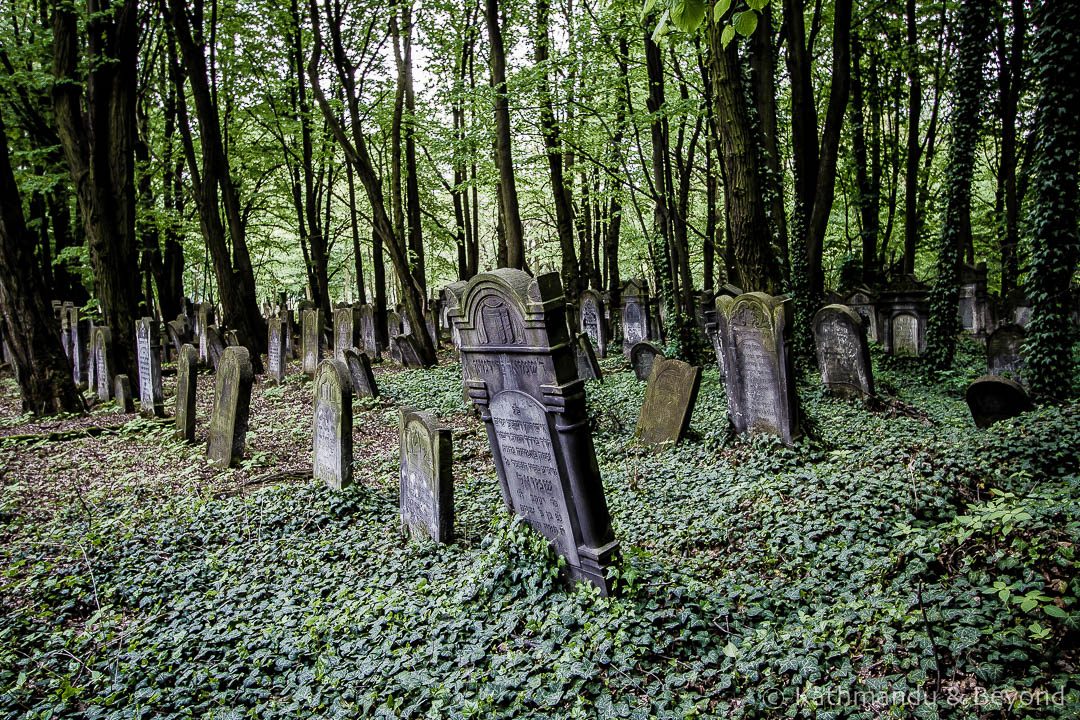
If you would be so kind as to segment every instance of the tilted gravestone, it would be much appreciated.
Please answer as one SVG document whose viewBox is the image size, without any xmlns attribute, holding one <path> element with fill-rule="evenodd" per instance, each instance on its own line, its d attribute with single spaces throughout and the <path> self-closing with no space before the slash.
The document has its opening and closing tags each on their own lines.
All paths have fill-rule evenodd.
<svg viewBox="0 0 1080 720">
<path fill-rule="evenodd" d="M 223 334 L 224 345 L 228 347 L 240 346 L 241 344 L 237 331 L 233 329 L 227 329 Z"/>
<path fill-rule="evenodd" d="M 461 305 L 449 312 L 460 336 L 463 373 L 469 396 L 479 409 L 487 431 L 504 503 L 553 543 L 555 551 L 566 559 L 566 569 L 572 579 L 590 581 L 606 593 L 611 591 L 605 573 L 618 551 L 598 469 L 585 406 L 585 382 L 577 377 L 566 320 L 565 303 L 558 274 L 551 273 L 535 279 L 521 270 L 505 268 L 475 276 L 468 284 Z"/>
<path fill-rule="evenodd" d="M 147 316 L 136 321 L 136 341 L 140 405 L 140 413 L 146 416 L 164 417 L 164 406 L 161 373 L 159 322 Z"/>
<path fill-rule="evenodd" d="M 734 297 L 723 295 L 717 301 L 718 317 L 725 355 L 726 381 L 729 415 L 737 433 L 765 433 L 777 435 L 790 446 L 801 434 L 789 334 L 792 315 L 791 301 L 784 296 L 775 297 L 755 291 Z"/>
<path fill-rule="evenodd" d="M 237 462 L 243 457 L 249 416 L 250 398 L 254 376 L 248 350 L 243 345 L 225 348 L 219 361 L 216 372 L 214 403 L 210 421 L 207 456 L 212 463 L 227 467 Z"/>
<path fill-rule="evenodd" d="M 358 311 L 349 306 L 336 308 L 333 312 L 334 346 L 334 359 L 344 360 L 345 351 L 361 343 L 359 315 Z"/>
<path fill-rule="evenodd" d="M 399 410 L 400 463 L 399 502 L 402 532 L 415 538 L 426 537 L 441 543 L 452 543 L 454 518 L 452 460 L 452 442 L 450 428 L 440 423 L 431 414 L 406 407 Z"/>
<path fill-rule="evenodd" d="M 221 334 L 219 328 L 214 325 L 209 325 L 204 332 L 204 336 L 207 349 L 207 364 L 216 370 L 220 361 L 221 355 L 228 346 Z"/>
<path fill-rule="evenodd" d="M 114 380 L 112 365 L 112 351 L 113 344 L 110 327 L 98 326 L 94 330 L 94 359 L 96 380 L 97 384 L 96 389 L 99 400 L 105 401 L 111 398 Z"/>
<path fill-rule="evenodd" d="M 623 337 L 623 348 L 625 356 L 629 358 L 631 348 L 636 344 L 650 339 L 650 317 L 647 286 L 641 280 L 630 280 L 623 291 L 623 308 L 622 315 Z"/>
<path fill-rule="evenodd" d="M 815 314 L 812 322 L 818 363 L 824 385 L 834 394 L 845 397 L 868 398 L 874 395 L 873 377 L 865 326 L 862 318 L 853 310 L 843 305 L 835 304 L 824 307 Z"/>
<path fill-rule="evenodd" d="M 348 367 L 353 383 L 355 393 L 359 397 L 368 397 L 375 398 L 379 396 L 377 385 L 372 371 L 370 359 L 366 353 L 355 347 L 345 351 L 345 362 Z"/>
<path fill-rule="evenodd" d="M 177 380 L 175 404 L 175 420 L 176 436 L 184 441 L 191 442 L 195 440 L 196 399 L 198 363 L 198 352 L 192 344 L 184 344 L 178 353 L 177 368 Z"/>
<path fill-rule="evenodd" d="M 407 368 L 423 368 L 425 366 L 420 357 L 420 350 L 418 346 L 418 342 L 412 333 L 405 333 L 391 338 L 391 355 L 392 359 Z"/>
<path fill-rule="evenodd" d="M 635 434 L 644 445 L 670 445 L 678 443 L 687 431 L 696 401 L 701 379 L 701 368 L 675 359 L 667 359 L 662 356 L 657 356 L 651 366 L 651 371 Z"/>
<path fill-rule="evenodd" d="M 586 380 L 596 380 L 603 381 L 603 373 L 593 348 L 589 335 L 585 333 L 578 333 L 574 345 L 576 363 L 579 377 Z"/>
<path fill-rule="evenodd" d="M 377 340 L 373 307 L 367 304 L 362 304 L 359 309 L 359 318 L 363 348 L 370 359 L 378 360 L 380 351 L 379 345 Z"/>
<path fill-rule="evenodd" d="M 135 410 L 130 380 L 126 374 L 117 374 L 114 379 L 114 391 L 113 395 L 116 403 L 123 413 L 133 413 Z"/>
<path fill-rule="evenodd" d="M 287 353 L 284 323 L 280 317 L 272 317 L 267 321 L 268 331 L 267 374 L 270 379 L 279 384 L 283 381 L 286 375 L 286 359 Z"/>
<path fill-rule="evenodd" d="M 282 311 L 280 315 L 283 325 L 283 331 L 285 347 L 285 355 L 286 361 L 297 359 L 299 355 L 297 351 L 295 339 L 295 327 L 294 314 L 293 310 L 286 309 Z"/>
<path fill-rule="evenodd" d="M 391 338 L 404 332 L 401 314 L 395 311 L 391 311 L 387 313 L 387 318 L 388 336 Z"/>
<path fill-rule="evenodd" d="M 601 357 L 606 357 L 608 334 L 604 312 L 604 304 L 601 295 L 593 290 L 584 290 L 581 295 L 580 322 L 581 331 L 587 334 L 596 353 Z"/>
<path fill-rule="evenodd" d="M 664 357 L 660 350 L 650 342 L 644 341 L 633 344 L 635 345 L 630 349 L 629 359 L 636 376 L 639 381 L 647 381 L 651 375 L 651 369 L 655 359 Z"/>
<path fill-rule="evenodd" d="M 340 490 L 351 483 L 353 475 L 353 424 L 352 409 L 353 387 L 349 370 L 343 361 L 331 358 L 320 362 L 313 384 L 314 401 L 312 446 L 313 450 L 313 476 L 334 489 Z"/>
<path fill-rule="evenodd" d="M 72 322 L 71 332 L 73 379 L 76 385 L 81 387 L 88 384 L 89 354 L 89 341 L 90 327 L 89 320 L 75 318 Z M 73 314 L 78 314 L 76 309 Z"/>
<path fill-rule="evenodd" d="M 1022 347 L 1027 333 L 1023 326 L 1016 324 L 1004 324 L 997 328 L 989 337 L 987 343 L 988 375 L 1001 375 L 1007 372 L 1016 375 L 1016 379 L 1022 381 L 1021 375 L 1025 367 L 1025 363 L 1022 353 Z"/>
<path fill-rule="evenodd" d="M 184 325 L 181 321 L 177 320 L 167 322 L 165 327 L 167 336 L 170 342 L 173 346 L 178 355 L 181 348 L 187 340 Z"/>
<path fill-rule="evenodd" d="M 313 377 L 317 369 L 321 358 L 321 343 L 320 339 L 323 321 L 322 311 L 314 308 L 308 308 L 303 311 L 302 320 L 302 365 L 304 373 Z"/>
<path fill-rule="evenodd" d="M 990 375 L 985 375 L 974 381 L 966 390 L 966 400 L 974 422 L 977 428 L 986 428 L 999 421 L 1011 418 L 1034 408 L 1024 387 L 1019 383 L 1008 378 Z"/>
</svg>

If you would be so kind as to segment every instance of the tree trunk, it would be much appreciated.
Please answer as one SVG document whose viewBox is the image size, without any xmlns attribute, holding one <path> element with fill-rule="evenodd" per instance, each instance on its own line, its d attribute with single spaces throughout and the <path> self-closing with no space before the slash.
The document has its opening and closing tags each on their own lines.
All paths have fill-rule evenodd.
<svg viewBox="0 0 1080 720">
<path fill-rule="evenodd" d="M 919 131 L 922 106 L 922 90 L 916 14 L 916 0 L 906 0 L 907 57 L 909 90 L 907 147 L 905 179 L 905 235 L 903 269 L 904 274 L 914 273 L 915 254 L 921 225 L 918 210 L 918 184 L 920 152 Z"/>
<path fill-rule="evenodd" d="M 1018 223 L 1020 197 L 1017 191 L 1017 134 L 1016 130 L 1018 101 L 1023 88 L 1023 59 L 1026 42 L 1027 24 L 1025 4 L 1022 0 L 1011 0 L 1013 34 L 1011 46 L 1006 51 L 1004 21 L 999 25 L 998 32 L 999 86 L 1001 131 L 1001 155 L 999 175 L 1002 182 L 1004 219 L 1000 243 L 1001 261 L 1000 297 L 1005 300 L 1016 285 L 1019 272 L 1018 249 L 1019 240 Z"/>
</svg>

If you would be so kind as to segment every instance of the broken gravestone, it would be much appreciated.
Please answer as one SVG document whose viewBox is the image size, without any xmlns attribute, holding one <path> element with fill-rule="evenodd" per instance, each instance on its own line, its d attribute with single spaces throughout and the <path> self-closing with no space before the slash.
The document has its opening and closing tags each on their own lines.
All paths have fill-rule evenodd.
<svg viewBox="0 0 1080 720">
<path fill-rule="evenodd" d="M 440 543 L 450 543 L 453 538 L 454 509 L 453 502 L 452 443 L 450 428 L 440 423 L 431 414 L 406 407 L 399 410 L 400 464 L 399 502 L 402 532 L 413 537 L 427 537 Z"/>
<path fill-rule="evenodd" d="M 646 381 L 650 378 L 652 366 L 656 358 L 663 358 L 664 356 L 656 346 L 646 340 L 635 344 L 630 350 L 629 359 L 636 376 L 639 381 Z"/>
<path fill-rule="evenodd" d="M 688 429 L 700 384 L 701 368 L 675 359 L 668 359 L 658 355 L 651 366 L 651 371 L 635 434 L 643 444 L 653 446 L 673 445 L 680 441 Z"/>
<path fill-rule="evenodd" d="M 359 397 L 366 397 L 377 398 L 379 394 L 376 382 L 373 374 L 370 359 L 366 353 L 355 347 L 345 351 L 345 362 L 349 370 L 353 383 L 355 394 Z"/>
<path fill-rule="evenodd" d="M 247 429 L 252 385 L 254 376 L 248 350 L 241 345 L 225 348 L 219 360 L 216 372 L 214 403 L 210 420 L 207 456 L 211 463 L 227 467 L 239 461 L 243 457 Z"/>
<path fill-rule="evenodd" d="M 178 354 L 177 367 L 177 380 L 175 406 L 175 425 L 177 437 L 188 442 L 193 442 L 195 438 L 196 403 L 198 352 L 192 344 L 183 344 Z"/>
<path fill-rule="evenodd" d="M 986 428 L 999 421 L 1011 418 L 1034 408 L 1024 387 L 1019 383 L 1008 378 L 990 375 L 985 375 L 974 381 L 966 390 L 966 400 L 974 422 L 977 428 Z"/>
<path fill-rule="evenodd" d="M 127 413 L 133 413 L 135 410 L 130 381 L 126 374 L 117 374 L 114 379 L 114 398 L 116 403 L 122 412 Z"/>
<path fill-rule="evenodd" d="M 313 414 L 312 455 L 313 475 L 333 489 L 339 490 L 351 484 L 353 474 L 353 424 L 352 409 L 353 387 L 349 370 L 343 361 L 331 358 L 322 361 L 318 367 L 313 385 L 314 401 Z"/>
<path fill-rule="evenodd" d="M 161 417 L 165 415 L 161 374 L 161 352 L 159 323 L 151 317 L 145 317 L 136 321 L 136 339 L 140 403 L 140 413 L 145 416 Z"/>
<path fill-rule="evenodd" d="M 589 336 L 586 332 L 577 334 L 574 345 L 578 376 L 583 379 L 603 381 L 603 374 Z"/>
<path fill-rule="evenodd" d="M 853 310 L 843 305 L 835 304 L 824 307 L 815 314 L 812 322 L 818 363 L 823 383 L 832 393 L 840 396 L 866 399 L 874 394 L 872 369 L 870 359 L 866 328 L 862 317 Z"/>
</svg>

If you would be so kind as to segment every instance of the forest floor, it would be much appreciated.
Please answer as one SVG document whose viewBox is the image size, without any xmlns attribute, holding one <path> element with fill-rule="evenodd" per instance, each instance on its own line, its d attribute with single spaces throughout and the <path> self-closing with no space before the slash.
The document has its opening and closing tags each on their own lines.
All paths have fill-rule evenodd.
<svg viewBox="0 0 1080 720">
<path fill-rule="evenodd" d="M 447 357 L 432 371 L 375 368 L 383 399 L 354 402 L 355 485 L 336 493 L 311 479 L 311 385 L 297 367 L 282 386 L 255 379 L 246 456 L 240 467 L 221 471 L 204 460 L 213 375 L 199 375 L 196 444 L 175 441 L 171 424 L 119 413 L 114 403 L 102 403 L 89 417 L 39 421 L 17 415 L 17 391 L 9 372 L 0 379 L 0 718 L 273 717 L 555 718 L 834 717 L 1077 717 L 1080 713 L 1080 558 L 1080 405 L 1045 408 L 982 431 L 975 429 L 962 393 L 985 366 L 979 347 L 969 344 L 948 376 L 930 382 L 915 361 L 874 356 L 877 387 L 890 401 L 877 411 L 830 397 L 809 374 L 798 385 L 809 436 L 790 449 L 768 438 L 742 439 L 730 433 L 723 384 L 714 368 L 706 368 L 688 440 L 661 453 L 642 448 L 632 437 L 645 388 L 619 356 L 604 360 L 605 381 L 588 383 L 588 405 L 604 487 L 622 553 L 612 598 L 559 582 L 559 563 L 544 540 L 503 511 L 484 428 L 462 401 L 459 364 Z M 430 410 L 453 428 L 455 541 L 446 546 L 404 539 L 398 526 L 398 406 Z M 176 377 L 164 377 L 170 415 Z"/>
</svg>

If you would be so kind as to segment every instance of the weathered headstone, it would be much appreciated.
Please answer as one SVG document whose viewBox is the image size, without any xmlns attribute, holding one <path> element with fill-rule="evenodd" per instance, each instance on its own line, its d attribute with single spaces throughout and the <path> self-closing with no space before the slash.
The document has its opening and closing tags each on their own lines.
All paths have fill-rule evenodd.
<svg viewBox="0 0 1080 720">
<path fill-rule="evenodd" d="M 961 263 L 959 269 L 959 290 L 958 309 L 961 320 L 961 326 L 964 331 L 984 339 L 992 328 L 994 322 L 991 302 L 987 289 L 987 267 L 985 261 L 974 265 Z"/>
<path fill-rule="evenodd" d="M 444 317 L 443 324 L 449 328 L 451 342 L 456 351 L 460 345 L 460 340 L 456 326 L 450 319 L 451 312 L 459 307 L 463 299 L 467 283 L 463 281 L 459 281 L 448 285 L 443 289 L 440 296 L 441 302 L 441 306 Z"/>
<path fill-rule="evenodd" d="M 334 359 L 344 360 L 344 352 L 361 343 L 359 313 L 350 306 L 336 308 L 333 312 L 334 350 Z"/>
<path fill-rule="evenodd" d="M 303 373 L 314 376 L 321 359 L 321 343 L 320 338 L 323 321 L 321 309 L 308 308 L 303 311 L 302 320 L 302 361 Z"/>
<path fill-rule="evenodd" d="M 214 322 L 214 311 L 213 306 L 208 303 L 201 303 L 197 305 L 196 316 L 196 327 L 195 331 L 199 341 L 199 357 L 200 363 L 206 366 L 211 366 L 211 355 L 210 346 L 207 335 L 207 330 Z"/>
<path fill-rule="evenodd" d="M 453 503 L 452 444 L 450 428 L 438 422 L 431 414 L 410 408 L 401 408 L 399 416 L 400 462 L 399 500 L 402 532 L 413 537 L 424 537 L 447 544 L 453 540 L 454 508 Z"/>
<path fill-rule="evenodd" d="M 70 311 L 74 309 L 73 304 L 69 302 L 65 302 L 62 307 L 60 316 L 61 332 L 61 343 L 66 357 L 71 365 L 73 359 L 71 343 L 71 318 Z"/>
<path fill-rule="evenodd" d="M 175 425 L 177 437 L 188 442 L 194 442 L 195 436 L 196 402 L 198 353 L 192 344 L 184 344 L 178 354 L 177 367 L 177 380 L 175 404 Z"/>
<path fill-rule="evenodd" d="M 1008 378 L 990 375 L 986 375 L 975 380 L 966 390 L 966 399 L 976 427 L 985 428 L 997 422 L 1014 417 L 1024 412 L 1032 410 L 1033 406 L 1027 392 L 1021 384 Z"/>
<path fill-rule="evenodd" d="M 817 359 L 823 383 L 834 394 L 846 397 L 868 398 L 874 395 L 873 377 L 865 326 L 862 318 L 852 309 L 840 304 L 827 305 L 816 313 L 812 321 Z"/>
<path fill-rule="evenodd" d="M 584 332 L 577 334 L 575 341 L 575 357 L 579 378 L 587 380 L 596 380 L 603 381 L 603 373 L 593 348 L 589 335 Z"/>
<path fill-rule="evenodd" d="M 223 338 L 218 327 L 214 325 L 211 325 L 206 327 L 203 335 L 207 349 L 207 363 L 216 370 L 220 362 L 220 359 L 225 349 L 229 347 Z"/>
<path fill-rule="evenodd" d="M 678 444 L 688 429 L 700 384 L 701 368 L 675 359 L 668 359 L 658 355 L 651 365 L 651 371 L 635 434 L 642 443 L 649 446 Z"/>
<path fill-rule="evenodd" d="M 778 435 L 785 444 L 791 445 L 801 434 L 788 327 L 792 318 L 791 301 L 784 296 L 775 297 L 755 291 L 734 297 L 723 295 L 717 300 L 718 318 L 723 335 L 729 415 L 736 431 L 740 433 L 766 433 Z"/>
<path fill-rule="evenodd" d="M 248 349 L 242 346 L 225 348 L 219 360 L 216 372 L 214 403 L 210 421 L 207 455 L 210 462 L 227 467 L 237 462 L 243 457 L 248 423 L 251 391 L 254 377 Z"/>
<path fill-rule="evenodd" d="M 630 280 L 623 291 L 623 309 L 622 314 L 623 336 L 623 348 L 625 356 L 629 358 L 631 348 L 636 344 L 650 339 L 650 318 L 647 287 L 641 280 Z"/>
<path fill-rule="evenodd" d="M 363 351 L 355 347 L 345 352 L 345 362 L 348 367 L 353 383 L 355 394 L 359 397 L 378 397 L 379 393 L 368 355 Z"/>
<path fill-rule="evenodd" d="M 606 357 L 608 334 L 604 312 L 604 304 L 601 295 L 593 290 L 586 290 L 581 293 L 580 324 L 581 331 L 587 334 L 596 353 L 601 357 Z"/>
<path fill-rule="evenodd" d="M 97 326 L 94 330 L 94 358 L 96 381 L 96 389 L 99 400 L 104 401 L 110 399 L 113 389 L 114 378 L 112 367 L 112 345 L 111 328 L 104 326 Z"/>
<path fill-rule="evenodd" d="M 353 425 L 352 409 L 353 387 L 349 370 L 343 361 L 330 358 L 319 363 L 313 385 L 314 403 L 313 438 L 313 476 L 332 488 L 340 490 L 352 482 L 353 441 L 352 437 Z"/>
<path fill-rule="evenodd" d="M 654 360 L 658 357 L 664 357 L 660 350 L 650 342 L 643 341 L 634 344 L 630 351 L 629 359 L 636 376 L 639 381 L 647 381 L 651 375 L 651 370 Z"/>
<path fill-rule="evenodd" d="M 867 334 L 868 340 L 875 342 L 880 342 L 880 333 L 877 312 L 877 295 L 867 288 L 857 288 L 846 297 L 843 304 L 848 306 L 862 318 Z"/>
<path fill-rule="evenodd" d="M 1025 366 L 1025 362 L 1022 356 L 1022 348 L 1026 335 L 1026 331 L 1023 326 L 1016 324 L 1004 324 L 997 328 L 989 337 L 987 343 L 988 375 L 1002 375 L 1007 372 L 1015 375 L 1017 380 L 1022 382 L 1021 375 Z"/>
<path fill-rule="evenodd" d="M 359 309 L 359 316 L 363 348 L 370 359 L 379 360 L 380 348 L 377 340 L 374 315 L 374 312 L 371 306 L 367 304 L 362 304 Z"/>
<path fill-rule="evenodd" d="M 147 317 L 136 320 L 136 343 L 139 379 L 140 413 L 146 416 L 160 417 L 164 416 L 164 406 L 161 373 L 161 352 L 158 320 Z"/>
<path fill-rule="evenodd" d="M 565 313 L 565 301 L 558 275 L 553 272 L 535 279 L 520 270 L 505 268 L 475 276 L 468 284 L 461 305 L 449 312 L 460 335 L 463 374 L 470 398 L 479 408 L 486 428 L 505 505 L 551 541 L 556 552 L 566 559 L 566 570 L 573 579 L 590 581 L 606 593 L 611 590 L 605 574 L 617 551 L 585 409 L 584 381 L 577 377 Z"/>
<path fill-rule="evenodd" d="M 295 339 L 295 327 L 294 312 L 290 309 L 285 309 L 280 315 L 283 325 L 283 331 L 285 347 L 285 355 L 286 361 L 297 359 L 298 355 Z"/>
<path fill-rule="evenodd" d="M 222 338 L 226 347 L 240 346 L 241 344 L 238 333 L 235 329 L 226 329 L 222 335 Z"/>
<path fill-rule="evenodd" d="M 916 356 L 920 355 L 920 348 L 922 344 L 920 323 L 918 316 L 911 313 L 902 313 L 894 315 L 891 320 L 892 355 Z"/>
<path fill-rule="evenodd" d="M 408 368 L 421 368 L 425 366 L 420 357 L 420 351 L 416 339 L 411 332 L 391 337 L 391 356 L 394 361 Z"/>
<path fill-rule="evenodd" d="M 928 315 L 928 287 L 911 275 L 900 278 L 878 297 L 878 315 L 882 322 L 885 351 L 892 355 L 918 356 L 925 352 L 926 342 L 925 338 Z"/>
<path fill-rule="evenodd" d="M 267 375 L 275 382 L 279 384 L 283 381 L 286 375 L 286 341 L 282 319 L 278 317 L 271 317 L 267 322 L 268 330 Z"/>
<path fill-rule="evenodd" d="M 388 336 L 391 338 L 404 332 L 403 329 L 402 317 L 397 311 L 389 311 L 387 314 L 387 318 Z"/>
<path fill-rule="evenodd" d="M 88 385 L 89 353 L 89 321 L 75 317 L 72 322 L 71 332 L 73 380 L 77 386 Z"/>
<path fill-rule="evenodd" d="M 126 374 L 117 374 L 114 378 L 114 389 L 113 396 L 118 407 L 125 413 L 133 413 L 135 410 L 130 381 Z"/>
</svg>

